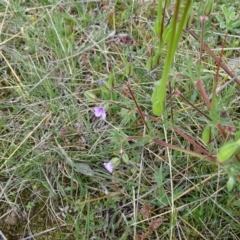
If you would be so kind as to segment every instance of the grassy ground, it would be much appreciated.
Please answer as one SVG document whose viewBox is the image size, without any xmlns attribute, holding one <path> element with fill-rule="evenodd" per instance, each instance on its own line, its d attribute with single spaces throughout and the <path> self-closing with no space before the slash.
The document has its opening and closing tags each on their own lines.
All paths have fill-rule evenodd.
<svg viewBox="0 0 240 240">
<path fill-rule="evenodd" d="M 220 122 L 224 126 L 230 126 L 239 132 L 239 87 L 234 81 L 218 94 L 217 107 L 209 112 L 194 83 L 199 74 L 197 62 L 199 57 L 199 43 L 186 30 L 179 44 L 171 71 L 171 86 L 168 90 L 165 114 L 157 118 L 152 114 L 151 97 L 155 83 L 161 78 L 166 50 L 164 46 L 160 63 L 150 71 L 145 65 L 157 45 L 158 39 L 154 33 L 153 28 L 157 13 L 157 4 L 153 1 L 55 1 L 12 1 L 0 2 L 0 29 L 0 150 L 0 229 L 7 239 L 49 239 L 112 239 L 240 239 L 239 216 L 239 190 L 237 186 L 229 193 L 226 188 L 227 173 L 217 164 L 155 143 L 151 140 L 156 138 L 173 145 L 194 151 L 199 151 L 175 131 L 174 125 L 193 137 L 213 154 L 217 154 L 222 138 L 215 127 L 211 143 L 207 145 L 201 141 L 202 131 L 210 121 L 180 98 L 170 98 L 171 88 L 180 90 L 184 97 L 213 119 L 212 123 Z M 215 17 L 221 14 L 221 6 L 226 1 L 217 1 L 207 24 L 204 39 L 216 55 L 220 54 L 226 31 L 228 32 L 222 59 L 226 63 L 239 56 L 239 35 L 236 28 L 228 28 Z M 204 51 L 201 76 L 208 94 L 212 92 L 213 80 L 217 71 L 216 62 Z M 203 13 L 204 2 L 195 0 L 193 7 L 195 18 L 190 28 L 200 34 L 200 17 Z M 93 108 L 104 104 L 108 113 L 106 120 L 95 117 Z M 117 158 L 120 162 L 111 175 L 105 168 L 103 164 Z M 221 69 L 218 78 L 220 85 L 231 78 Z M 233 6 L 235 14 L 239 16 L 239 4 L 230 0 L 225 7 Z M 135 99 L 144 115 L 147 126 L 136 110 Z M 172 12 L 171 7 L 166 11 L 169 20 Z M 133 97 L 125 84 L 128 79 Z M 220 113 L 227 113 L 226 117 L 220 117 Z M 121 34 L 128 34 L 128 38 Z"/>
</svg>

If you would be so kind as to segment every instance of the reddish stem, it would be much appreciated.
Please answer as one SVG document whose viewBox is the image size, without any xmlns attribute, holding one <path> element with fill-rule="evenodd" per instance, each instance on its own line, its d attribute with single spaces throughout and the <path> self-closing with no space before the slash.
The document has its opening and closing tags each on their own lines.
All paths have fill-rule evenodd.
<svg viewBox="0 0 240 240">
<path fill-rule="evenodd" d="M 143 121 L 143 122 L 149 132 L 149 129 L 144 117 L 142 112 L 138 104 L 132 91 L 129 83 L 130 82 L 126 83 L 127 89 L 128 87 L 129 92 L 132 97 L 133 101 L 134 101 L 140 115 Z"/>
<path fill-rule="evenodd" d="M 201 80 L 198 80 L 196 84 L 200 91 L 209 109 L 212 109 L 212 106 L 210 101 L 207 95 L 204 87 Z M 225 140 L 227 136 L 227 135 L 224 129 L 220 123 L 218 123 L 217 126 L 218 129 L 224 138 Z"/>
<path fill-rule="evenodd" d="M 207 94 L 201 80 L 199 79 L 196 84 L 201 93 L 202 96 L 205 101 L 205 102 L 210 110 L 211 108 L 212 110 L 212 106 Z"/>
<path fill-rule="evenodd" d="M 199 157 L 200 158 L 209 160 L 211 162 L 217 163 L 215 159 L 214 161 L 212 156 L 205 155 L 207 156 L 188 150 L 184 149 L 174 145 L 170 144 L 158 139 L 154 138 L 152 141 L 157 144 L 165 146 L 178 151 L 187 153 L 193 156 Z"/>
<path fill-rule="evenodd" d="M 240 84 L 240 80 L 223 62 L 220 62 L 220 65 L 223 70 L 232 78 L 234 78 L 234 80 L 239 86 Z M 216 56 L 206 43 L 203 43 L 203 49 L 208 52 L 209 55 L 218 63 L 219 61 L 219 57 Z M 197 40 L 199 40 L 199 36 L 192 30 L 189 31 L 192 36 Z"/>
<path fill-rule="evenodd" d="M 189 136 L 183 132 L 183 131 L 176 127 L 174 127 L 174 130 L 185 139 L 194 146 L 200 151 L 208 156 L 210 157 L 208 158 L 211 158 L 213 162 L 216 162 L 216 158 L 212 156 L 209 152 L 197 143 L 195 139 Z"/>
<path fill-rule="evenodd" d="M 227 135 L 225 130 L 221 124 L 219 123 L 218 122 L 217 127 L 218 129 L 224 138 L 225 140 L 227 137 Z"/>
<path fill-rule="evenodd" d="M 214 157 L 209 155 L 208 151 L 206 155 L 204 155 L 188 150 L 184 149 L 180 147 L 170 144 L 158 139 L 154 138 L 152 140 L 153 142 L 163 146 L 168 147 L 175 150 L 182 152 L 184 152 L 196 157 L 209 160 L 210 162 L 217 163 L 219 164 Z M 141 136 L 127 136 L 127 139 L 128 141 L 133 140 L 140 140 L 144 138 Z M 224 165 L 222 164 L 220 164 L 220 165 Z"/>
<path fill-rule="evenodd" d="M 194 109 L 204 116 L 209 120 L 210 120 L 212 119 L 199 109 L 194 106 L 191 102 L 180 93 L 179 96 L 186 102 Z"/>
</svg>

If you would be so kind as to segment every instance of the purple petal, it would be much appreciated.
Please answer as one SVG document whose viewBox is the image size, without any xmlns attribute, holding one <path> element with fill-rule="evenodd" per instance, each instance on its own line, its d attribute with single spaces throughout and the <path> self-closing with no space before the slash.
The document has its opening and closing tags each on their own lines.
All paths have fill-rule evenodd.
<svg viewBox="0 0 240 240">
<path fill-rule="evenodd" d="M 102 107 L 94 107 L 94 113 L 96 117 L 100 117 L 102 114 Z"/>
<path fill-rule="evenodd" d="M 106 112 L 104 106 L 100 106 L 98 107 L 94 107 L 94 113 L 96 117 L 101 117 L 102 119 L 106 119 Z"/>
<path fill-rule="evenodd" d="M 103 83 L 103 80 L 98 80 L 98 85 L 101 85 L 99 86 L 103 85 L 104 81 Z"/>
<path fill-rule="evenodd" d="M 107 162 L 109 163 L 104 163 L 104 166 L 107 170 L 108 171 L 111 173 L 112 173 L 114 168 L 114 164 L 111 162 Z"/>
</svg>

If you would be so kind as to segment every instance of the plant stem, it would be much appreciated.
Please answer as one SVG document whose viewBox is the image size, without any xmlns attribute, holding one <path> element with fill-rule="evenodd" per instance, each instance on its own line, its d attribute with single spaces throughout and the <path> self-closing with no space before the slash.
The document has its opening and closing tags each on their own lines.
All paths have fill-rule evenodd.
<svg viewBox="0 0 240 240">
<path fill-rule="evenodd" d="M 133 93 L 131 89 L 131 87 L 129 81 L 126 85 L 128 89 L 130 94 L 132 97 L 133 101 L 134 101 L 139 113 L 140 114 L 144 124 L 149 132 L 149 129 L 144 117 L 142 112 L 139 106 Z"/>
<path fill-rule="evenodd" d="M 227 65 L 222 62 L 220 62 L 220 65 L 223 70 L 232 78 L 233 78 L 235 82 L 239 85 L 240 85 L 240 80 L 227 66 Z M 218 58 L 204 41 L 203 45 L 203 49 L 208 52 L 209 55 L 217 62 L 219 62 L 219 56 Z M 189 31 L 192 36 L 197 40 L 199 40 L 199 36 L 192 30 Z"/>
</svg>

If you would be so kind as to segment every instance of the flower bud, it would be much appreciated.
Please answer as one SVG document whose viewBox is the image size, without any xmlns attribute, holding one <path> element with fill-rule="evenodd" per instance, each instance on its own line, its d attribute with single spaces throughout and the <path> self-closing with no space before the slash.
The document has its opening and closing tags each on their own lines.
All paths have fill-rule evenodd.
<svg viewBox="0 0 240 240">
<path fill-rule="evenodd" d="M 210 126 L 206 126 L 203 131 L 202 136 L 202 141 L 206 144 L 210 142 L 212 135 L 212 128 Z"/>
<path fill-rule="evenodd" d="M 190 13 L 192 14 L 189 14 L 186 25 L 186 29 L 189 29 L 194 19 L 194 12 Z"/>
<path fill-rule="evenodd" d="M 220 162 L 224 162 L 228 160 L 234 155 L 237 150 L 238 150 L 239 146 L 239 145 L 235 143 L 237 142 L 231 141 L 230 141 L 226 143 L 221 147 L 217 156 L 218 161 Z"/>
<path fill-rule="evenodd" d="M 204 14 L 205 16 L 209 16 L 211 14 L 213 7 L 213 5 L 214 1 L 212 0 L 207 0 L 204 10 Z"/>
</svg>

